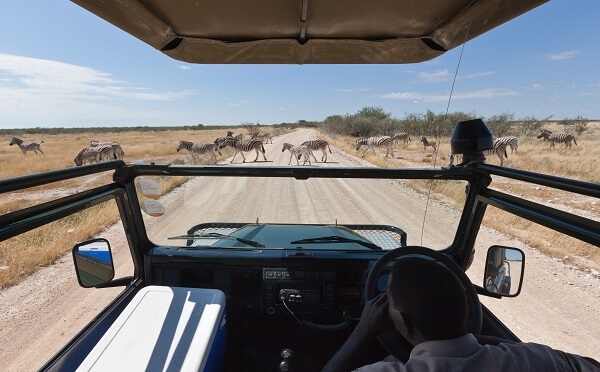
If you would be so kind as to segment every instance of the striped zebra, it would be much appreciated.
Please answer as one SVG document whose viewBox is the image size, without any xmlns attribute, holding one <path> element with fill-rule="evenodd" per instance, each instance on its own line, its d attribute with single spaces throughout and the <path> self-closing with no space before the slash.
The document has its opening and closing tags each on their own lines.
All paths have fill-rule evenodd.
<svg viewBox="0 0 600 372">
<path fill-rule="evenodd" d="M 490 155 L 495 154 L 500 160 L 500 166 L 504 166 L 503 165 L 504 158 L 508 158 L 506 149 L 509 146 L 507 142 L 503 141 L 502 142 L 500 137 L 499 139 L 494 140 L 493 148 L 489 150 L 487 150 L 487 154 Z"/>
<path fill-rule="evenodd" d="M 240 141 L 230 137 L 229 137 L 219 143 L 219 148 L 223 148 L 230 145 L 234 150 L 234 154 L 230 162 L 231 164 L 238 152 L 243 156 L 243 162 L 245 162 L 245 157 L 243 152 L 247 152 L 255 150 L 256 154 L 256 158 L 253 160 L 256 162 L 260 153 L 262 153 L 264 160 L 267 161 L 265 154 L 265 150 L 262 141 L 254 139 L 244 141 Z"/>
<path fill-rule="evenodd" d="M 380 136 L 376 137 L 361 137 L 356 140 L 356 150 L 358 151 L 362 145 L 366 146 L 363 151 L 362 158 L 370 147 L 375 155 L 375 147 L 386 147 L 386 158 L 389 154 L 391 152 L 392 157 L 394 157 L 393 150 L 393 141 L 392 137 L 388 136 Z"/>
<path fill-rule="evenodd" d="M 88 147 L 81 150 L 75 158 L 74 161 L 76 166 L 84 165 L 87 161 L 88 164 L 97 163 L 106 160 L 114 160 L 115 156 L 113 147 L 109 145 L 100 145 L 92 147 Z"/>
<path fill-rule="evenodd" d="M 258 133 L 254 133 L 251 138 L 260 140 L 264 143 L 269 143 L 269 139 L 271 142 L 272 145 L 272 138 L 269 132 L 259 132 Z"/>
<path fill-rule="evenodd" d="M 291 164 L 292 157 L 296 157 L 297 165 L 299 165 L 299 160 L 303 155 L 304 159 L 303 166 L 308 161 L 309 165 L 311 165 L 310 158 L 310 154 L 311 154 L 310 150 L 307 145 L 303 145 L 295 146 L 289 143 L 283 143 L 282 153 L 286 150 L 290 150 L 290 159 L 287 165 Z"/>
<path fill-rule="evenodd" d="M 112 146 L 114 151 L 114 159 L 117 159 L 122 160 L 125 155 L 124 151 L 119 143 L 110 141 L 111 142 L 100 142 L 95 140 L 91 140 L 90 143 L 90 147 L 103 146 Z"/>
<path fill-rule="evenodd" d="M 201 155 L 207 153 L 208 153 L 213 161 L 216 162 L 216 152 L 222 155 L 219 150 L 217 144 L 212 142 L 200 143 L 195 143 L 188 141 L 180 141 L 176 151 L 178 152 L 183 149 L 187 150 L 191 155 L 194 162 L 197 155 Z"/>
<path fill-rule="evenodd" d="M 495 141 L 503 142 L 507 144 L 511 149 L 511 154 L 516 153 L 518 149 L 518 141 L 517 137 L 511 136 L 507 136 L 505 137 L 501 137 L 496 139 Z"/>
<path fill-rule="evenodd" d="M 538 139 L 542 137 L 550 143 L 550 148 L 553 149 L 555 148 L 555 143 L 565 143 L 565 148 L 571 148 L 571 142 L 573 142 L 577 145 L 576 139 L 572 133 L 564 133 L 554 134 L 550 131 L 544 129 L 537 137 Z"/>
<path fill-rule="evenodd" d="M 437 149 L 437 145 L 436 141 L 428 141 L 425 136 L 422 136 L 420 142 L 422 142 L 424 146 L 424 152 L 425 152 L 427 147 L 432 147 L 434 150 L 435 152 Z"/>
<path fill-rule="evenodd" d="M 324 140 L 309 140 L 311 141 L 306 141 L 301 144 L 301 146 L 307 146 L 309 150 L 310 155 L 312 155 L 314 159 L 315 163 L 317 160 L 313 153 L 313 151 L 317 151 L 318 150 L 322 151 L 322 155 L 321 162 L 327 162 L 327 150 L 329 150 L 329 153 L 332 153 L 330 148 L 328 142 Z"/>
<path fill-rule="evenodd" d="M 38 151 L 44 155 L 43 151 L 42 151 L 40 146 L 43 141 L 39 142 L 27 142 L 20 139 L 16 137 L 12 137 L 10 144 L 10 146 L 14 145 L 16 144 L 21 150 L 24 156 L 25 155 L 27 151 L 32 151 L 37 155 Z"/>
<path fill-rule="evenodd" d="M 395 133 L 392 137 L 393 141 L 394 139 L 394 144 L 398 144 L 401 139 L 405 145 L 409 143 L 411 141 L 410 137 L 408 133 L 400 132 L 402 133 Z"/>
<path fill-rule="evenodd" d="M 243 135 L 242 133 L 238 133 L 234 134 L 232 131 L 228 131 L 226 137 L 235 139 L 241 141 L 243 140 Z"/>
</svg>

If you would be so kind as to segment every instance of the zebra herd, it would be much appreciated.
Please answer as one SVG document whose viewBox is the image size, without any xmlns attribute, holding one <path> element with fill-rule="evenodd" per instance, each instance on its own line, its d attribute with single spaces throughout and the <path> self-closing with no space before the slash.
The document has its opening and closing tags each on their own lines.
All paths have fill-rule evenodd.
<svg viewBox="0 0 600 372">
<path fill-rule="evenodd" d="M 267 161 L 264 144 L 272 143 L 272 136 L 267 132 L 260 132 L 253 134 L 251 139 L 245 141 L 241 133 L 234 134 L 232 131 L 228 131 L 226 136 L 217 138 L 212 142 L 195 143 L 188 141 L 180 141 L 176 151 L 179 151 L 184 149 L 188 151 L 194 160 L 198 155 L 209 154 L 212 160 L 216 163 L 216 153 L 223 154 L 218 150 L 229 146 L 235 151 L 229 163 L 233 162 L 238 153 L 242 156 L 244 164 L 246 160 L 244 153 L 254 151 L 256 152 L 256 158 L 252 161 L 257 161 L 261 153 L 264 161 Z M 315 162 L 317 161 L 314 151 L 322 151 L 321 162 L 327 162 L 327 151 L 332 152 L 327 141 L 318 139 L 306 141 L 297 146 L 287 143 L 283 144 L 282 152 L 287 150 L 290 151 L 290 160 L 288 164 L 291 164 L 292 157 L 297 156 L 297 166 L 301 157 L 304 156 L 303 166 L 307 162 L 311 165 L 310 157 L 312 156 Z"/>
<path fill-rule="evenodd" d="M 116 142 L 100 142 L 92 140 L 89 147 L 83 148 L 77 155 L 74 160 L 76 167 L 87 164 L 98 163 L 102 161 L 117 160 L 117 159 L 122 160 L 125 154 L 120 144 Z"/>
</svg>

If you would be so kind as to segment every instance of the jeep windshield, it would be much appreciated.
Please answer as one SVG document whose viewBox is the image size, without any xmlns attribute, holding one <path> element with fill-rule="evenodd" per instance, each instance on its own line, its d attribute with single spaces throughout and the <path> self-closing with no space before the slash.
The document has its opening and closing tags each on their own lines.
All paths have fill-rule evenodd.
<svg viewBox="0 0 600 372">
<path fill-rule="evenodd" d="M 336 170 L 342 177 L 332 179 L 326 166 L 320 169 L 307 167 L 303 169 L 288 167 L 263 168 L 266 177 L 239 175 L 246 167 L 194 167 L 166 166 L 171 172 L 211 171 L 205 176 L 139 176 L 136 181 L 146 232 L 151 241 L 160 246 L 201 249 L 210 248 L 321 250 L 388 250 L 408 245 L 423 245 L 439 250 L 447 248 L 454 241 L 465 198 L 466 180 L 440 180 L 432 181 L 413 179 L 385 179 L 391 175 L 381 175 L 381 179 L 365 178 L 358 169 Z M 163 185 L 181 184 L 169 194 L 145 196 L 139 184 L 153 181 Z M 440 189 L 455 189 L 455 200 L 439 194 Z M 277 156 L 272 160 L 276 163 L 286 159 Z"/>
</svg>

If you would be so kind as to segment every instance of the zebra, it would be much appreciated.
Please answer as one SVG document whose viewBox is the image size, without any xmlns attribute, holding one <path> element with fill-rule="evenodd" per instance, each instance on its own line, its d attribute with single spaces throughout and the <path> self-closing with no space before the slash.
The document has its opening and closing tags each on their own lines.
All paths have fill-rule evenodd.
<svg viewBox="0 0 600 372">
<path fill-rule="evenodd" d="M 230 137 L 224 140 L 220 143 L 219 148 L 223 148 L 227 146 L 231 146 L 234 150 L 234 154 L 230 162 L 231 164 L 238 152 L 243 156 L 243 162 L 245 162 L 245 157 L 243 152 L 248 152 L 254 149 L 256 153 L 256 157 L 253 162 L 256 162 L 260 153 L 262 153 L 264 160 L 267 161 L 265 154 L 265 150 L 262 141 L 254 139 L 244 141 L 240 141 Z"/>
<path fill-rule="evenodd" d="M 422 136 L 420 142 L 422 142 L 424 146 L 424 152 L 425 152 L 427 147 L 432 147 L 434 150 L 435 152 L 437 149 L 437 145 L 436 141 L 428 141 L 425 136 Z"/>
<path fill-rule="evenodd" d="M 400 132 L 402 133 L 395 133 L 392 137 L 393 141 L 394 139 L 394 144 L 398 144 L 401 139 L 405 145 L 409 143 L 411 141 L 410 137 L 408 133 Z"/>
<path fill-rule="evenodd" d="M 489 150 L 487 150 L 488 155 L 496 154 L 495 155 L 500 159 L 500 166 L 504 166 L 503 165 L 504 158 L 508 158 L 506 149 L 510 145 L 506 142 L 500 140 L 503 138 L 499 138 L 494 141 L 493 148 Z"/>
<path fill-rule="evenodd" d="M 329 153 L 333 153 L 332 152 L 327 141 L 323 140 L 309 140 L 311 141 L 306 141 L 301 144 L 301 146 L 307 146 L 309 150 L 309 154 L 313 156 L 315 162 L 317 162 L 317 160 L 313 153 L 313 151 L 317 151 L 318 150 L 322 151 L 322 155 L 321 162 L 327 162 L 327 148 L 329 151 Z"/>
<path fill-rule="evenodd" d="M 242 133 L 237 133 L 235 134 L 231 131 L 227 131 L 227 133 L 226 137 L 235 139 L 241 141 L 243 140 L 243 136 Z"/>
<path fill-rule="evenodd" d="M 304 145 L 295 146 L 289 143 L 283 143 L 282 153 L 286 150 L 290 150 L 290 159 L 287 165 L 290 165 L 292 159 L 296 154 L 297 165 L 299 165 L 299 160 L 302 155 L 304 158 L 303 166 L 308 161 L 309 165 L 312 165 L 310 161 L 310 156 L 311 152 L 308 146 Z"/>
<path fill-rule="evenodd" d="M 26 142 L 16 137 L 12 137 L 10 144 L 10 146 L 14 145 L 16 144 L 21 150 L 24 156 L 25 155 L 27 151 L 32 151 L 37 155 L 38 151 L 44 155 L 43 151 L 41 149 L 41 143 L 45 142 L 44 141 L 38 142 Z"/>
<path fill-rule="evenodd" d="M 571 148 L 571 140 L 577 145 L 575 137 L 572 133 L 564 133 L 554 134 L 550 131 L 544 129 L 537 137 L 538 139 L 543 137 L 546 140 L 550 142 L 550 148 L 553 149 L 555 148 L 555 143 L 565 143 L 565 148 Z"/>
<path fill-rule="evenodd" d="M 511 149 L 511 154 L 516 153 L 518 149 L 518 141 L 517 137 L 512 136 L 508 136 L 506 137 L 501 137 L 496 139 L 496 141 L 498 141 L 506 143 Z"/>
<path fill-rule="evenodd" d="M 391 151 L 392 158 L 394 157 L 393 150 L 393 141 L 392 137 L 388 136 L 380 136 L 378 137 L 371 137 L 367 138 L 363 137 L 356 139 L 356 150 L 358 151 L 362 145 L 366 146 L 365 150 L 363 151 L 362 158 L 370 147 L 375 155 L 375 147 L 386 147 L 386 158 Z"/>
<path fill-rule="evenodd" d="M 75 158 L 74 161 L 76 166 L 84 165 L 87 160 L 88 164 L 97 163 L 106 160 L 111 160 L 115 158 L 114 149 L 111 145 L 100 145 L 92 147 L 88 147 L 81 150 Z"/>
<path fill-rule="evenodd" d="M 257 132 L 259 133 L 255 133 L 252 135 L 252 139 L 257 139 L 263 141 L 263 143 L 269 143 L 269 139 L 270 140 L 272 145 L 272 139 L 271 135 L 267 132 Z"/>
<path fill-rule="evenodd" d="M 195 161 L 195 156 L 198 155 L 209 153 L 212 160 L 216 161 L 216 152 L 222 155 L 220 152 L 216 143 L 209 142 L 203 143 L 195 143 L 187 141 L 180 141 L 176 151 L 178 152 L 183 149 L 188 150 L 192 156 Z"/>
<path fill-rule="evenodd" d="M 125 154 L 120 144 L 116 142 L 100 142 L 95 140 L 91 140 L 90 143 L 90 147 L 103 146 L 105 146 L 109 145 L 113 147 L 114 153 L 114 159 L 117 159 L 122 160 L 125 155 Z"/>
</svg>

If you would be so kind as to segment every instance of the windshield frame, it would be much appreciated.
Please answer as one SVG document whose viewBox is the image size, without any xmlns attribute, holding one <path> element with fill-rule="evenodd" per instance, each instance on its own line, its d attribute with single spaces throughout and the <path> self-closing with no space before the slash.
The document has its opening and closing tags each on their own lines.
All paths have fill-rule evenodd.
<svg viewBox="0 0 600 372">
<path fill-rule="evenodd" d="M 488 186 L 492 180 L 489 175 L 474 168 L 458 167 L 426 168 L 371 168 L 349 167 L 316 167 L 312 168 L 293 166 L 232 166 L 215 165 L 211 166 L 173 165 L 166 163 L 136 163 L 130 166 L 119 169 L 115 174 L 115 180 L 134 184 L 135 178 L 143 176 L 196 176 L 219 177 L 253 177 L 294 178 L 300 180 L 306 180 L 310 178 L 351 178 L 405 180 L 413 179 L 418 180 L 459 180 L 467 182 L 465 203 L 452 243 L 446 248 L 440 250 L 458 258 L 462 257 L 459 261 L 468 260 L 466 251 L 470 251 L 474 242 L 485 208 L 476 203 L 477 193 Z M 139 205 L 134 209 L 138 215 L 140 230 L 138 234 L 146 253 L 154 247 L 167 247 L 152 242 L 147 235 L 138 201 L 139 197 L 134 187 L 132 191 L 132 202 Z"/>
</svg>

